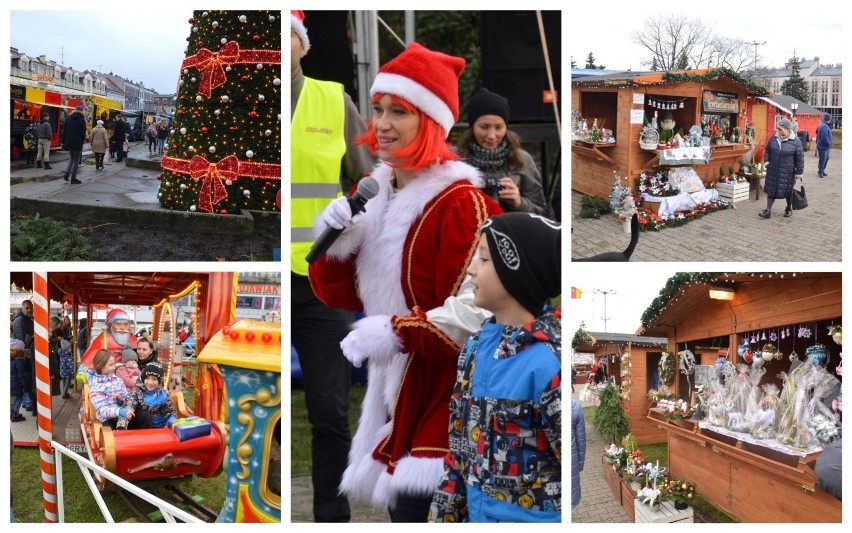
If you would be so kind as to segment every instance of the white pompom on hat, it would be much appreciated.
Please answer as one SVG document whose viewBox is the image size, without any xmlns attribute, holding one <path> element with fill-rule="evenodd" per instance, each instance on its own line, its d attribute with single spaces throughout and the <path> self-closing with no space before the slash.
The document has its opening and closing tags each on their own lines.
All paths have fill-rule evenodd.
<svg viewBox="0 0 852 533">
<path fill-rule="evenodd" d="M 459 111 L 458 80 L 465 66 L 465 59 L 430 50 L 417 43 L 412 43 L 399 55 L 380 68 L 370 91 L 371 98 L 378 93 L 390 94 L 406 100 L 432 119 L 443 128 L 447 138 L 452 127 L 458 119 Z"/>
<path fill-rule="evenodd" d="M 303 11 L 299 10 L 291 10 L 291 29 L 295 31 L 299 37 L 302 44 L 303 51 L 300 57 L 304 57 L 310 49 L 310 42 L 307 33 L 307 29 L 304 24 L 305 15 Z"/>
</svg>

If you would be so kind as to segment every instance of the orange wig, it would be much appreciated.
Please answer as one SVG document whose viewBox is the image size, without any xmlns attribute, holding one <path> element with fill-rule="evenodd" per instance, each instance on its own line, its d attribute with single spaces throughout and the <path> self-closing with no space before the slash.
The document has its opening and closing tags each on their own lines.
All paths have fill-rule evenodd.
<svg viewBox="0 0 852 533">
<path fill-rule="evenodd" d="M 414 140 L 406 147 L 396 152 L 392 155 L 402 162 L 396 164 L 389 164 L 393 167 L 409 170 L 422 170 L 434 164 L 439 164 L 459 159 L 447 143 L 444 129 L 430 117 L 407 101 L 394 95 L 390 95 L 393 104 L 398 105 L 408 112 L 417 114 L 420 118 L 420 126 Z M 375 131 L 372 117 L 367 132 L 356 140 L 356 144 L 365 144 L 374 155 L 378 152 L 378 141 Z M 372 99 L 373 104 L 377 102 L 386 94 L 377 92 Z"/>
</svg>

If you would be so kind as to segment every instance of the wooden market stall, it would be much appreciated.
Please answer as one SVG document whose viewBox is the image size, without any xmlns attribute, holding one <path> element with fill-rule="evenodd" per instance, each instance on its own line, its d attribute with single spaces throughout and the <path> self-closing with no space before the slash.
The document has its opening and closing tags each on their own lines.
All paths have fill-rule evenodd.
<svg viewBox="0 0 852 533">
<path fill-rule="evenodd" d="M 576 139 L 572 141 L 572 190 L 607 199 L 613 186 L 613 171 L 620 172 L 632 189 L 638 176 L 678 162 L 667 158 L 664 150 L 642 148 L 639 141 L 646 120 L 650 122 L 656 111 L 660 122 L 667 116 L 675 121 L 674 131 L 683 130 L 685 136 L 691 127 L 708 121 L 719 125 L 728 138 L 711 145 L 710 159 L 689 162 L 706 186 L 719 179 L 719 169 L 739 168 L 738 164 L 744 155 L 752 151 L 751 144 L 746 143 L 747 98 L 766 95 L 766 89 L 747 80 L 730 69 L 702 69 L 696 70 L 657 72 L 624 72 L 579 78 L 572 80 L 572 102 L 576 112 L 591 125 L 596 121 L 599 128 L 611 131 L 614 142 L 592 142 Z"/>
<path fill-rule="evenodd" d="M 707 345 L 720 338 L 724 348 L 736 347 L 745 340 L 755 347 L 773 339 L 783 356 L 765 362 L 766 368 L 761 384 L 769 382 L 780 384 L 779 373 L 790 371 L 792 351 L 804 358 L 807 349 L 817 343 L 824 345 L 829 354 L 826 370 L 835 376 L 841 348 L 828 332 L 842 322 L 841 273 L 752 273 L 722 274 L 702 273 L 693 275 L 680 274 L 667 283 L 668 292 L 655 300 L 643 316 L 643 334 L 666 336 L 671 346 Z M 818 488 L 814 467 L 822 448 L 802 450 L 748 438 L 748 433 L 737 433 L 693 420 L 670 421 L 654 410 L 649 410 L 647 418 L 668 434 L 668 456 L 671 476 L 695 482 L 701 495 L 739 520 L 746 522 L 841 522 L 841 502 Z M 679 396 L 687 400 L 690 396 L 680 380 L 675 388 Z M 734 348 L 728 357 L 734 362 L 743 362 Z M 711 299 L 710 290 L 717 290 L 716 296 L 726 299 Z"/>
<path fill-rule="evenodd" d="M 647 368 L 656 368 L 662 352 L 666 347 L 668 339 L 660 337 L 651 337 L 629 334 L 598 332 L 585 332 L 589 339 L 581 341 L 576 351 L 583 352 L 593 352 L 596 359 L 602 357 L 606 359 L 608 375 L 612 376 L 618 386 L 622 388 L 622 401 L 630 428 L 638 444 L 662 442 L 667 438 L 665 432 L 657 427 L 658 424 L 648 420 L 647 415 L 649 404 L 647 393 L 653 383 L 653 371 L 648 373 Z"/>
</svg>

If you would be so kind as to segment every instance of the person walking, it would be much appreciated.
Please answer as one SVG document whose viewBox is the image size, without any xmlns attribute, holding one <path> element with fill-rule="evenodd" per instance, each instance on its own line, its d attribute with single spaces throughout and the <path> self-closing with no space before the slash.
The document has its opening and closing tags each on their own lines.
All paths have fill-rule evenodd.
<svg viewBox="0 0 852 533">
<path fill-rule="evenodd" d="M 26 129 L 23 137 L 24 145 L 24 149 L 26 156 L 26 165 L 31 166 L 35 164 L 38 145 L 38 141 L 37 128 L 35 122 L 30 122 Z"/>
<path fill-rule="evenodd" d="M 478 170 L 458 159 L 445 142 L 458 116 L 458 82 L 465 60 L 433 51 L 413 42 L 403 52 L 380 68 L 370 91 L 373 111 L 368 131 L 361 139 L 381 161 L 371 174 L 379 190 L 367 204 L 365 212 L 354 217 L 347 198 L 339 198 L 327 205 L 319 225 L 342 230 L 340 237 L 308 270 L 312 289 L 326 305 L 366 313 L 342 342 L 344 356 L 357 367 L 369 362 L 367 390 L 341 490 L 353 498 L 388 508 L 393 522 L 426 522 L 433 493 L 443 472 L 443 460 L 448 450 L 448 403 L 456 378 L 456 364 L 462 343 L 483 323 L 488 313 L 472 303 L 473 283 L 464 275 L 478 245 L 477 230 L 487 218 L 503 210 L 479 189 L 483 184 Z"/>
<path fill-rule="evenodd" d="M 107 151 L 109 143 L 108 134 L 104 126 L 104 120 L 98 120 L 95 127 L 92 131 L 92 139 L 91 144 L 92 150 L 95 155 L 96 165 L 96 170 L 104 169 L 104 163 L 105 155 Z"/>
<path fill-rule="evenodd" d="M 37 168 L 42 168 L 42 162 L 45 170 L 51 170 L 52 168 L 49 164 L 49 159 L 52 134 L 52 128 L 49 120 L 50 116 L 46 113 L 42 115 L 42 119 L 37 128 L 38 151 L 36 159 L 36 164 Z"/>
<path fill-rule="evenodd" d="M 114 150 L 116 154 L 116 163 L 122 162 L 124 158 L 124 146 L 127 136 L 123 119 L 120 115 L 115 118 L 114 128 L 111 139 L 111 150 Z"/>
<path fill-rule="evenodd" d="M 62 129 L 62 147 L 70 153 L 69 161 L 64 174 L 64 179 L 72 184 L 78 184 L 83 183 L 76 178 L 79 164 L 82 156 L 83 145 L 85 141 L 86 129 L 86 124 L 85 117 L 83 113 L 84 108 L 81 104 L 66 118 L 64 126 Z"/>
<path fill-rule="evenodd" d="M 801 179 L 804 168 L 803 148 L 801 142 L 792 129 L 792 124 L 789 119 L 783 118 L 778 123 L 775 136 L 770 139 L 766 147 L 764 159 L 767 166 L 764 190 L 767 196 L 767 202 L 766 209 L 760 212 L 758 216 L 767 219 L 771 217 L 771 210 L 775 200 L 781 198 L 786 199 L 786 206 L 784 217 L 792 217 L 792 192 L 795 179 Z"/>
<path fill-rule="evenodd" d="M 816 148 L 818 155 L 818 177 L 826 177 L 825 169 L 829 158 L 829 154 L 833 143 L 833 139 L 831 131 L 831 115 L 825 112 L 823 120 L 819 125 L 817 129 L 817 135 Z"/>
<path fill-rule="evenodd" d="M 168 123 L 166 119 L 161 119 L 158 125 L 157 130 L 157 146 L 158 154 L 162 155 L 164 152 L 166 140 L 169 135 L 169 128 Z"/>
<path fill-rule="evenodd" d="M 153 155 L 157 147 L 157 137 L 158 131 L 156 122 L 152 122 L 146 131 L 148 141 L 149 155 Z"/>
<path fill-rule="evenodd" d="M 581 491 L 580 472 L 583 472 L 586 450 L 586 443 L 585 420 L 582 408 L 578 401 L 572 399 L 571 436 L 572 455 L 571 456 L 572 495 L 571 504 L 573 509 L 580 503 L 581 497 Z"/>
<path fill-rule="evenodd" d="M 302 371 L 308 417 L 311 427 L 311 446 L 314 522 L 348 522 L 352 516 L 349 501 L 339 490 L 351 442 L 348 418 L 349 403 L 350 365 L 343 355 L 340 344 L 348 333 L 353 314 L 327 306 L 316 297 L 308 278 L 308 264 L 305 259 L 313 243 L 314 221 L 319 213 L 341 193 L 349 191 L 376 162 L 366 146 L 357 146 L 354 140 L 366 132 L 366 126 L 353 102 L 339 83 L 316 80 L 302 74 L 301 61 L 310 48 L 304 13 L 291 10 L 291 296 L 291 322 L 292 340 Z"/>
</svg>

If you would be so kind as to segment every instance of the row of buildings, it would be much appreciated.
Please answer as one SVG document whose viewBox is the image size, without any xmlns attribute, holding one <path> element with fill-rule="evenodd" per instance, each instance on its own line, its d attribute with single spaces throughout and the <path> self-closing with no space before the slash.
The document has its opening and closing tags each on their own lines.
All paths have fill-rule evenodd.
<svg viewBox="0 0 852 533">
<path fill-rule="evenodd" d="M 161 94 L 151 88 L 145 87 L 144 83 L 137 83 L 112 73 L 103 73 L 90 69 L 81 70 L 68 67 L 48 59 L 44 55 L 34 56 L 21 51 L 14 47 L 10 47 L 10 58 L 11 62 L 10 79 L 11 84 L 26 87 L 31 87 L 61 94 L 84 94 L 106 98 L 121 103 L 124 109 L 130 109 L 170 115 L 175 112 L 175 94 Z"/>
<path fill-rule="evenodd" d="M 803 59 L 798 62 L 799 73 L 807 85 L 810 97 L 807 103 L 822 112 L 830 113 L 834 127 L 838 128 L 842 127 L 842 64 L 821 64 L 818 56 L 811 60 Z M 778 93 L 784 81 L 790 78 L 793 72 L 793 59 L 789 59 L 782 68 L 776 69 L 754 77 L 756 80 L 772 93 Z"/>
</svg>

